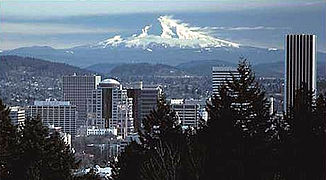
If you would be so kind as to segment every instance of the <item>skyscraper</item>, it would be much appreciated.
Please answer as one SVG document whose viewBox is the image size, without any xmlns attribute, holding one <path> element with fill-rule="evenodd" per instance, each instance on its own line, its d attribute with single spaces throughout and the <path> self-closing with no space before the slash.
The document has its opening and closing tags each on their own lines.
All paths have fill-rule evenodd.
<svg viewBox="0 0 326 180">
<path fill-rule="evenodd" d="M 75 105 L 71 105 L 70 102 L 64 101 L 59 101 L 47 99 L 46 101 L 36 101 L 35 100 L 34 105 L 28 107 L 26 115 L 33 118 L 40 116 L 41 119 L 44 125 L 50 127 L 48 126 L 54 127 L 61 128 L 64 133 L 68 133 L 69 134 L 73 137 L 75 137 L 76 133 L 76 124 L 77 114 L 76 107 Z"/>
<path fill-rule="evenodd" d="M 284 106 L 284 110 L 287 112 L 294 104 L 295 96 L 295 92 L 304 84 L 307 86 L 308 90 L 316 92 L 316 35 L 301 35 L 286 35 L 285 46 L 286 53 L 285 54 L 285 83 Z"/>
<path fill-rule="evenodd" d="M 96 89 L 97 86 L 101 80 L 101 76 L 87 75 L 81 76 L 74 74 L 76 75 L 68 76 L 64 76 L 63 79 L 63 91 L 64 101 L 69 101 L 72 105 L 76 105 L 78 113 L 78 116 L 76 126 L 78 128 L 81 126 L 86 124 L 87 116 L 87 99 L 91 98 L 93 90 Z"/>
<path fill-rule="evenodd" d="M 212 82 L 213 94 L 218 94 L 219 85 L 220 86 L 227 81 L 231 81 L 232 80 L 232 76 L 237 76 L 239 74 L 236 67 L 213 67 L 212 70 Z"/>
</svg>

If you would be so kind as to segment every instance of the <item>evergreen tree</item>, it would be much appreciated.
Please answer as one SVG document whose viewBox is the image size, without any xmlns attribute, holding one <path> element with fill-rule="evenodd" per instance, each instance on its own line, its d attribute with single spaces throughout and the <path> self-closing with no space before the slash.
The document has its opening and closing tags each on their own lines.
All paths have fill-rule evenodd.
<svg viewBox="0 0 326 180">
<path fill-rule="evenodd" d="M 72 153 L 70 149 L 63 141 L 63 140 L 58 133 L 49 134 L 48 128 L 44 127 L 40 118 L 26 120 L 24 125 L 19 132 L 20 133 L 18 147 L 19 155 L 18 153 L 15 162 L 14 160 L 15 166 L 13 167 L 15 174 L 13 175 L 13 179 L 18 179 L 22 180 L 26 179 L 41 180 L 54 180 L 58 179 L 65 180 L 70 180 L 73 178 L 72 174 L 72 170 L 77 168 L 77 164 Z"/>
<path fill-rule="evenodd" d="M 117 180 L 127 180 L 131 179 L 140 180 L 141 178 L 140 171 L 141 173 L 141 167 L 144 160 L 145 153 L 144 149 L 141 145 L 134 141 L 132 141 L 126 148 L 124 152 L 119 156 L 117 161 L 113 162 L 112 162 L 111 166 L 112 170 L 112 176 L 111 174 L 112 179 Z"/>
<path fill-rule="evenodd" d="M 12 179 L 12 175 L 15 173 L 13 167 L 15 165 L 13 161 L 16 157 L 17 149 L 17 143 L 18 139 L 17 134 L 16 127 L 12 125 L 11 121 L 9 117 L 10 110 L 3 103 L 1 99 L 0 100 L 0 179 L 2 180 Z"/>
<path fill-rule="evenodd" d="M 130 143 L 122 154 L 118 157 L 118 161 L 112 163 L 113 173 L 113 179 L 146 179 L 150 180 L 167 179 L 182 179 L 183 175 L 185 171 L 182 164 L 185 162 L 186 150 L 186 138 L 183 133 L 182 129 L 178 123 L 178 120 L 174 112 L 170 109 L 170 105 L 165 100 L 164 96 L 159 98 L 157 108 L 151 111 L 151 113 L 143 120 L 144 128 L 139 132 L 141 144 L 134 142 Z"/>
<path fill-rule="evenodd" d="M 145 149 L 146 147 L 146 155 L 145 160 L 142 166 L 141 177 L 143 179 L 169 179 L 173 180 L 182 178 L 182 155 L 185 154 L 186 148 L 186 140 L 181 127 L 178 122 L 178 118 L 173 110 L 171 110 L 170 106 L 165 100 L 165 96 L 160 97 L 158 102 L 157 109 L 152 111 L 144 120 L 144 130 L 140 134 L 140 139 Z"/>
<path fill-rule="evenodd" d="M 219 88 L 219 92 L 217 96 L 213 96 L 211 104 L 206 105 L 209 113 L 209 118 L 207 132 L 207 141 L 209 154 L 207 169 L 212 168 L 208 174 L 214 173 L 218 173 L 218 177 L 222 179 L 259 179 L 262 175 L 264 171 L 264 162 L 265 158 L 264 153 L 266 149 L 266 139 L 267 134 L 265 132 L 271 119 L 269 109 L 269 103 L 265 96 L 265 94 L 255 79 L 255 75 L 246 59 L 242 59 L 239 64 L 237 69 L 239 74 L 232 74 L 232 80 L 227 82 Z"/>
<path fill-rule="evenodd" d="M 242 130 L 243 144 L 242 150 L 243 152 L 241 156 L 244 164 L 244 179 L 259 179 L 262 175 L 268 169 L 264 166 L 267 159 L 265 151 L 266 147 L 267 134 L 265 132 L 271 119 L 269 110 L 270 108 L 270 104 L 265 96 L 265 92 L 261 88 L 255 78 L 254 72 L 252 70 L 250 65 L 247 60 L 242 58 L 237 68 L 239 75 L 237 76 L 233 76 L 232 82 L 228 82 L 227 85 L 231 95 L 232 101 L 232 112 L 235 118 L 236 126 Z"/>
<path fill-rule="evenodd" d="M 314 92 L 309 91 L 304 83 L 301 88 L 296 91 L 296 96 L 293 107 L 290 110 L 286 117 L 288 122 L 290 125 L 290 133 L 284 146 L 282 162 L 285 165 L 283 174 L 286 179 L 323 179 L 325 174 L 325 113 L 325 99 L 321 95 L 317 100 L 315 104 Z"/>
<path fill-rule="evenodd" d="M 239 155 L 242 146 L 241 141 L 242 137 L 241 130 L 236 124 L 236 120 L 232 108 L 232 104 L 235 99 L 231 95 L 227 85 L 225 84 L 219 87 L 218 95 L 214 95 L 211 100 L 211 102 L 207 104 L 207 109 L 209 116 L 207 126 L 208 127 L 204 129 L 202 137 L 200 133 L 198 134 L 207 147 L 207 158 L 204 169 L 208 170 L 203 175 L 203 179 L 208 179 L 215 176 L 221 179 L 241 179 L 243 176 L 243 163 L 242 163 Z"/>
<path fill-rule="evenodd" d="M 47 180 L 68 180 L 72 179 L 72 171 L 73 169 L 77 169 L 78 165 L 70 148 L 64 141 L 58 132 L 53 132 L 55 133 L 50 134 L 45 145 L 44 150 L 42 157 L 43 167 L 42 167 L 40 172 L 42 177 Z"/>
</svg>

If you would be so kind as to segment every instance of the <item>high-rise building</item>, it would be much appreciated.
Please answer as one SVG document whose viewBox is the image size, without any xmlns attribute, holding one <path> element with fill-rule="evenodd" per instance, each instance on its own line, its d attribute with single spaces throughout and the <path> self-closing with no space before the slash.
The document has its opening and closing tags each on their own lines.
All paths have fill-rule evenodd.
<svg viewBox="0 0 326 180">
<path fill-rule="evenodd" d="M 75 75 L 67 76 L 63 76 L 63 91 L 64 101 L 69 101 L 72 105 L 76 105 L 78 113 L 77 124 L 76 124 L 78 129 L 81 126 L 86 125 L 87 115 L 87 99 L 91 98 L 93 90 L 96 89 L 97 86 L 101 80 L 101 76 L 89 75 L 85 75 L 81 76 L 74 74 Z"/>
<path fill-rule="evenodd" d="M 26 114 L 29 118 L 30 117 L 34 118 L 38 116 L 40 117 L 42 121 L 44 126 L 51 127 L 61 128 L 62 131 L 69 134 L 74 138 L 76 134 L 77 109 L 75 105 L 70 104 L 70 102 L 64 101 L 59 101 L 47 99 L 46 101 L 36 101 L 35 100 L 34 105 L 28 106 Z"/>
<path fill-rule="evenodd" d="M 181 125 L 181 126 L 186 127 L 192 127 L 197 128 L 199 124 L 200 114 L 200 103 L 199 105 L 196 101 L 192 101 L 181 99 L 171 99 L 171 101 L 170 103 L 172 108 L 176 114 Z"/>
<path fill-rule="evenodd" d="M 133 114 L 135 130 L 137 130 L 141 127 L 142 121 L 151 111 L 157 107 L 157 104 L 158 98 L 162 92 L 161 86 L 157 85 L 145 85 L 144 86 L 142 82 L 138 82 L 129 86 L 127 89 L 128 93 L 128 97 L 133 98 Z"/>
<path fill-rule="evenodd" d="M 26 117 L 25 119 L 25 109 L 23 107 L 15 106 L 14 107 L 10 107 L 10 112 L 9 116 L 13 125 L 23 125 L 25 121 Z"/>
<path fill-rule="evenodd" d="M 126 89 L 123 89 L 121 84 L 117 81 L 113 79 L 105 79 L 99 83 L 97 90 L 93 90 L 93 94 L 88 101 L 88 125 L 96 127 L 100 129 L 106 128 L 113 129 L 117 128 L 117 134 L 123 138 L 125 138 L 134 132 L 132 109 L 133 104 L 132 103 L 133 99 L 128 97 Z"/>
<path fill-rule="evenodd" d="M 296 96 L 295 92 L 304 84 L 307 86 L 308 90 L 316 92 L 316 35 L 305 35 L 286 35 L 285 46 L 285 83 L 284 106 L 284 110 L 287 112 L 294 104 L 295 96 Z"/>
<path fill-rule="evenodd" d="M 233 76 L 238 76 L 239 74 L 236 67 L 213 67 L 212 70 L 212 82 L 213 94 L 218 94 L 219 86 L 223 85 L 226 81 L 231 81 Z"/>
</svg>

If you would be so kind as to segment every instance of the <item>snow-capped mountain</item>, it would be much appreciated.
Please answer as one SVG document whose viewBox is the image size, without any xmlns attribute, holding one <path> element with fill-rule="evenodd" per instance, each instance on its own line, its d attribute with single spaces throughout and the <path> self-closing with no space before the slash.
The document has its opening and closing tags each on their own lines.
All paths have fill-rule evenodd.
<svg viewBox="0 0 326 180">
<path fill-rule="evenodd" d="M 141 33 L 135 34 L 128 37 L 124 37 L 118 35 L 96 43 L 64 49 L 56 49 L 46 46 L 40 46 L 26 47 L 0 52 L 0 55 L 14 55 L 34 57 L 57 62 L 61 62 L 80 67 L 86 67 L 100 63 L 104 64 L 137 63 L 165 64 L 175 66 L 184 63 L 195 61 L 200 61 L 204 62 L 218 60 L 230 63 L 238 63 L 240 57 L 246 57 L 254 65 L 264 63 L 270 63 L 284 61 L 284 50 L 273 48 L 262 48 L 252 47 L 220 39 L 211 35 L 210 32 L 213 28 L 209 27 L 193 27 L 179 20 L 174 19 L 170 16 L 159 16 L 157 27 L 153 25 L 148 25 L 143 28 Z M 326 57 L 326 53 L 318 53 L 317 58 L 322 59 Z M 153 31 L 154 28 L 159 29 L 159 31 Z"/>
<path fill-rule="evenodd" d="M 94 48 L 102 48 L 122 46 L 129 47 L 129 48 L 136 47 L 140 47 L 147 50 L 152 51 L 148 48 L 153 45 L 160 46 L 166 48 L 170 47 L 189 48 L 207 48 L 230 47 L 234 47 L 238 48 L 239 44 L 217 38 L 210 35 L 206 28 L 196 27 L 191 27 L 189 24 L 183 23 L 180 20 L 174 19 L 170 16 L 160 16 L 157 20 L 159 21 L 161 28 L 161 35 L 149 34 L 149 31 L 152 25 L 148 25 L 143 28 L 141 34 L 135 34 L 130 37 L 124 38 L 119 35 L 113 37 L 106 40 L 102 41 L 97 44 L 92 46 Z"/>
</svg>

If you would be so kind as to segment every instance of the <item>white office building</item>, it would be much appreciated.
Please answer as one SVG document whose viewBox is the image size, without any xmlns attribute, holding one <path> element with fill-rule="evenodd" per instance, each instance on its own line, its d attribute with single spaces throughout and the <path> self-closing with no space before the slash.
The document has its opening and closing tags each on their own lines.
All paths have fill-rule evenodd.
<svg viewBox="0 0 326 180">
<path fill-rule="evenodd" d="M 14 107 L 10 107 L 10 112 L 9 116 L 13 125 L 23 125 L 26 119 L 25 116 L 25 109 L 23 107 L 15 106 Z"/>
<path fill-rule="evenodd" d="M 26 113 L 27 117 L 35 118 L 38 116 L 40 117 L 42 121 L 44 126 L 51 127 L 61 128 L 62 132 L 70 134 L 73 138 L 74 138 L 76 134 L 76 130 L 77 110 L 76 106 L 71 104 L 70 102 L 64 101 L 59 101 L 47 99 L 46 101 L 36 101 L 35 100 L 34 105 L 30 106 L 29 105 Z"/>
</svg>

